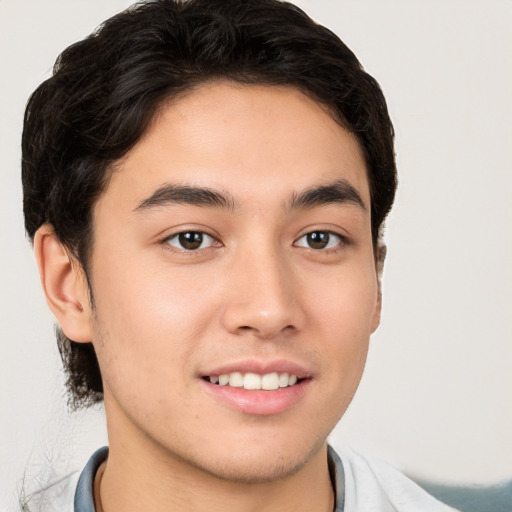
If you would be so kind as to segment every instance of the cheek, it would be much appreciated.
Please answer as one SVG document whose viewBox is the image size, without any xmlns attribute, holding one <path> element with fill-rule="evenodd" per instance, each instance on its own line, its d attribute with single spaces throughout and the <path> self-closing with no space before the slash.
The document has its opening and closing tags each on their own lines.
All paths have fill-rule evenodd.
<svg viewBox="0 0 512 512">
<path fill-rule="evenodd" d="M 201 345 L 216 311 L 215 290 L 199 276 L 193 279 L 189 272 L 170 273 L 169 269 L 151 272 L 140 272 L 144 265 L 139 264 L 130 272 L 130 261 L 123 261 L 123 269 L 110 267 L 109 272 L 102 275 L 99 270 L 95 275 L 94 291 L 96 307 L 94 320 L 95 344 L 104 379 L 121 383 L 128 379 L 137 383 L 139 389 L 179 389 L 184 375 L 189 375 L 194 353 Z"/>
<path fill-rule="evenodd" d="M 373 326 L 375 314 L 378 306 L 377 299 L 377 283 L 373 267 L 369 266 L 360 269 L 355 268 L 339 277 L 329 280 L 325 286 L 322 294 L 318 294 L 315 300 L 309 300 L 310 306 L 310 318 L 314 320 L 316 329 L 322 333 L 321 339 L 324 344 L 326 359 L 329 369 L 327 373 L 331 376 L 334 387 L 344 392 L 340 392 L 339 399 L 343 401 L 352 396 L 356 389 L 362 374 L 368 350 L 368 345 Z"/>
<path fill-rule="evenodd" d="M 208 318 L 208 311 L 212 308 L 215 294 L 211 282 L 204 278 L 204 271 L 190 268 L 178 268 L 167 265 L 157 265 L 153 262 L 133 261 L 127 259 L 119 266 L 108 264 L 104 266 L 106 270 L 102 273 L 100 269 L 95 275 L 95 295 L 97 299 L 97 307 L 104 312 L 113 323 L 117 320 L 117 329 L 137 332 L 142 330 L 148 337 L 159 332 L 165 335 L 171 332 L 179 332 L 183 330 L 185 334 L 197 327 Z"/>
<path fill-rule="evenodd" d="M 371 334 L 374 317 L 378 307 L 378 292 L 377 281 L 374 267 L 370 264 L 345 268 L 337 275 L 328 276 L 317 289 L 319 293 L 314 293 L 308 300 L 311 310 L 310 318 L 318 320 L 318 328 L 328 331 L 330 338 L 337 338 L 347 343 L 358 345 L 361 337 L 366 338 Z"/>
</svg>

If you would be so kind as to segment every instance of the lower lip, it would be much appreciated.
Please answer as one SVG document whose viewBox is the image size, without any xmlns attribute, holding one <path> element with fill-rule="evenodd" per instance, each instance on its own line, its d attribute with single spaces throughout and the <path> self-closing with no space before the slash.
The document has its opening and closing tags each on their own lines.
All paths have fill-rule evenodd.
<svg viewBox="0 0 512 512">
<path fill-rule="evenodd" d="M 249 390 L 214 384 L 202 379 L 201 382 L 205 387 L 207 391 L 230 406 L 244 413 L 255 415 L 275 415 L 286 411 L 298 403 L 304 395 L 311 381 L 310 379 L 305 379 L 292 386 L 271 391 L 263 390 Z"/>
</svg>

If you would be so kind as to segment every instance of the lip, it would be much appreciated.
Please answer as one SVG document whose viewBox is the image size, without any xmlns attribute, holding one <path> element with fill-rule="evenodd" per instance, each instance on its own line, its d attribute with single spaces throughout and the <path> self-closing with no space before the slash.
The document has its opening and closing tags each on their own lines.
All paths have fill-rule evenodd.
<svg viewBox="0 0 512 512">
<path fill-rule="evenodd" d="M 304 396 L 311 383 L 311 379 L 305 379 L 292 386 L 271 391 L 261 390 L 247 390 L 243 388 L 237 388 L 213 384 L 206 380 L 200 379 L 200 384 L 204 387 L 205 391 L 212 395 L 218 401 L 245 414 L 261 416 L 277 415 L 290 409 L 296 405 Z"/>
<path fill-rule="evenodd" d="M 268 361 L 252 359 L 248 360 L 233 361 L 224 365 L 215 367 L 200 375 L 199 381 L 205 391 L 222 404 L 246 414 L 261 416 L 265 416 L 281 414 L 295 406 L 305 395 L 312 382 L 312 374 L 303 365 L 289 360 L 283 359 Z M 245 373 L 251 372 L 262 375 L 275 372 L 294 374 L 301 380 L 295 385 L 270 391 L 264 390 L 249 390 L 213 384 L 206 378 L 210 376 L 217 376 L 231 373 L 237 371 Z"/>
</svg>

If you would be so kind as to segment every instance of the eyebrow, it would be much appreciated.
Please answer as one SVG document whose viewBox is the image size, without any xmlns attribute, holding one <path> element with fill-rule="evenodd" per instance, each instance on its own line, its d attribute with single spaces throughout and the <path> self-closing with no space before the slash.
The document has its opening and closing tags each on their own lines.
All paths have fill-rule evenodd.
<svg viewBox="0 0 512 512">
<path fill-rule="evenodd" d="M 366 212 L 367 208 L 359 192 L 347 181 L 342 179 L 330 184 L 315 187 L 307 189 L 298 194 L 294 192 L 289 205 L 289 209 L 305 209 L 337 203 L 351 203 L 358 206 Z"/>
<path fill-rule="evenodd" d="M 181 204 L 204 207 L 215 208 L 222 208 L 232 210 L 237 209 L 237 204 L 233 197 L 227 192 L 221 192 L 205 187 L 199 187 L 188 185 L 165 184 L 160 187 L 150 196 L 140 202 L 134 211 L 144 211 L 171 204 Z"/>
<path fill-rule="evenodd" d="M 161 186 L 150 196 L 140 202 L 134 211 L 145 211 L 171 204 L 181 204 L 211 208 L 221 208 L 233 211 L 238 208 L 238 204 L 232 195 L 227 192 L 221 192 L 205 187 L 198 187 L 190 185 L 174 184 L 169 183 Z M 342 179 L 330 184 L 309 188 L 299 193 L 293 192 L 287 208 L 291 210 L 296 209 L 306 209 L 336 203 L 352 203 L 366 211 L 366 206 L 359 193 L 348 181 Z"/>
</svg>

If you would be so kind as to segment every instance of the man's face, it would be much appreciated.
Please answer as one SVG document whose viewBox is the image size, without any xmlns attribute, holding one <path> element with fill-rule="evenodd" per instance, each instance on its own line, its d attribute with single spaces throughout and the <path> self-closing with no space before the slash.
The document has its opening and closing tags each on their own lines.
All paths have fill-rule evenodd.
<svg viewBox="0 0 512 512">
<path fill-rule="evenodd" d="M 274 479 L 292 473 L 316 454 L 352 399 L 363 370 L 370 334 L 378 325 L 380 307 L 370 225 L 370 198 L 364 158 L 357 142 L 320 105 L 292 88 L 235 85 L 221 82 L 207 84 L 175 102 L 163 106 L 145 136 L 115 167 L 108 186 L 94 208 L 94 242 L 90 269 L 95 308 L 91 314 L 91 336 L 101 365 L 111 442 L 142 447 L 168 461 L 175 461 L 229 479 L 250 481 Z M 250 387 L 281 388 L 248 390 L 239 385 Z"/>
</svg>

